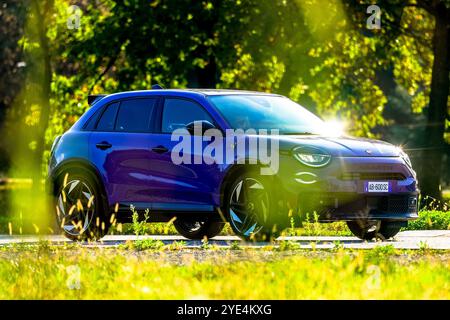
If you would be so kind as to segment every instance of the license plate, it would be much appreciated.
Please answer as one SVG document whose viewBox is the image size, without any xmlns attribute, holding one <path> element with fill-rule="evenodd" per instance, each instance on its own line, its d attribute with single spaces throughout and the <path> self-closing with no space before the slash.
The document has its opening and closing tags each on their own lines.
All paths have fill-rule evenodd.
<svg viewBox="0 0 450 320">
<path fill-rule="evenodd" d="M 368 192 L 389 192 L 390 190 L 390 186 L 389 182 L 372 182 L 368 181 L 370 182 L 366 182 L 365 191 Z"/>
</svg>

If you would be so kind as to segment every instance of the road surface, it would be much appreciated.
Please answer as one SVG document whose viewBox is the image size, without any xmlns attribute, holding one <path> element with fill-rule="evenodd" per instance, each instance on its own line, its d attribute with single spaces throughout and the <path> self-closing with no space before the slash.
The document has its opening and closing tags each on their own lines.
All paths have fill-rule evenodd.
<svg viewBox="0 0 450 320">
<path fill-rule="evenodd" d="M 398 234 L 395 239 L 383 242 L 377 241 L 371 241 L 367 242 L 359 240 L 355 237 L 321 236 L 301 236 L 279 237 L 275 243 L 276 246 L 279 240 L 288 240 L 296 242 L 301 248 L 308 249 L 329 249 L 334 248 L 338 245 L 345 248 L 362 249 L 370 249 L 377 246 L 390 245 L 400 249 L 419 249 L 423 248 L 449 250 L 450 248 L 450 230 L 429 230 L 427 231 L 405 231 Z M 61 236 L 43 236 L 39 237 L 30 235 L 24 235 L 20 236 L 16 235 L 0 235 L 0 245 L 7 245 L 15 243 L 36 243 L 43 239 L 51 242 L 55 245 L 72 242 Z M 92 243 L 83 243 L 82 245 L 88 247 L 114 247 L 129 241 L 137 240 L 135 235 L 108 235 L 98 242 Z M 248 243 L 241 241 L 237 236 L 218 236 L 209 240 L 209 244 L 221 247 L 229 247 L 234 241 L 239 241 L 239 245 L 258 248 L 267 245 L 264 243 Z M 155 235 L 151 236 L 139 236 L 140 239 L 150 238 L 163 241 L 166 245 L 176 241 L 186 241 L 186 248 L 196 248 L 202 245 L 202 241 L 193 241 L 185 239 L 181 236 L 167 235 Z"/>
</svg>

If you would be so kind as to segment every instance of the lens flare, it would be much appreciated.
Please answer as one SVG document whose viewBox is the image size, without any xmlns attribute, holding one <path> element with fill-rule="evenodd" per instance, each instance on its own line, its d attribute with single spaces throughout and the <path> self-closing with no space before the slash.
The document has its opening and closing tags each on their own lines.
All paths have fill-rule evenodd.
<svg viewBox="0 0 450 320">
<path fill-rule="evenodd" d="M 323 129 L 323 134 L 327 136 L 334 137 L 339 137 L 345 134 L 345 130 L 346 126 L 345 122 L 338 120 L 329 120 L 325 122 L 325 125 Z"/>
</svg>

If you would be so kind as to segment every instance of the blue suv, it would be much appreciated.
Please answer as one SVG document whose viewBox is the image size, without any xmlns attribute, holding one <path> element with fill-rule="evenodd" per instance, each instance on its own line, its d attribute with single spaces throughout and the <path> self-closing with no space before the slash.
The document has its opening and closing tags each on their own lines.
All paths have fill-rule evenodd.
<svg viewBox="0 0 450 320">
<path fill-rule="evenodd" d="M 243 239 L 263 240 L 275 237 L 285 228 L 293 224 L 299 226 L 308 214 L 323 222 L 344 220 L 355 235 L 362 239 L 389 238 L 395 235 L 408 220 L 417 218 L 417 181 L 408 156 L 399 148 L 386 142 L 342 136 L 330 135 L 326 123 L 288 98 L 273 94 L 232 90 L 164 90 L 126 92 L 89 97 L 90 109 L 65 133 L 55 139 L 51 151 L 48 180 L 50 189 L 54 196 L 57 221 L 64 235 L 73 240 L 94 240 L 103 237 L 113 222 L 131 222 L 131 204 L 141 216 L 145 210 L 149 209 L 148 222 L 167 222 L 172 220 L 179 233 L 190 239 L 212 238 L 219 233 L 228 221 L 234 232 Z M 269 143 L 274 164 L 262 161 L 258 156 Z M 242 147 L 237 146 L 237 138 L 228 139 L 227 132 L 241 130 L 244 143 Z M 232 161 L 218 161 L 218 155 L 226 153 Z M 251 139 L 257 137 L 256 152 L 252 152 Z M 212 130 L 224 136 L 207 134 Z M 180 149 L 180 142 L 183 138 L 185 147 Z M 263 173 L 263 167 L 272 173 Z M 217 147 L 211 152 L 212 143 Z"/>
</svg>

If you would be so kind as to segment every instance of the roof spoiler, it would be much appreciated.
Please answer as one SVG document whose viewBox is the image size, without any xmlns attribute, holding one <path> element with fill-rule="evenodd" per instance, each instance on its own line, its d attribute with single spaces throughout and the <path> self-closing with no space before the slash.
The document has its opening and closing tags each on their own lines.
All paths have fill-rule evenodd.
<svg viewBox="0 0 450 320">
<path fill-rule="evenodd" d="M 91 106 L 94 102 L 103 98 L 108 95 L 104 94 L 98 94 L 96 95 L 88 95 L 88 104 Z"/>
</svg>

